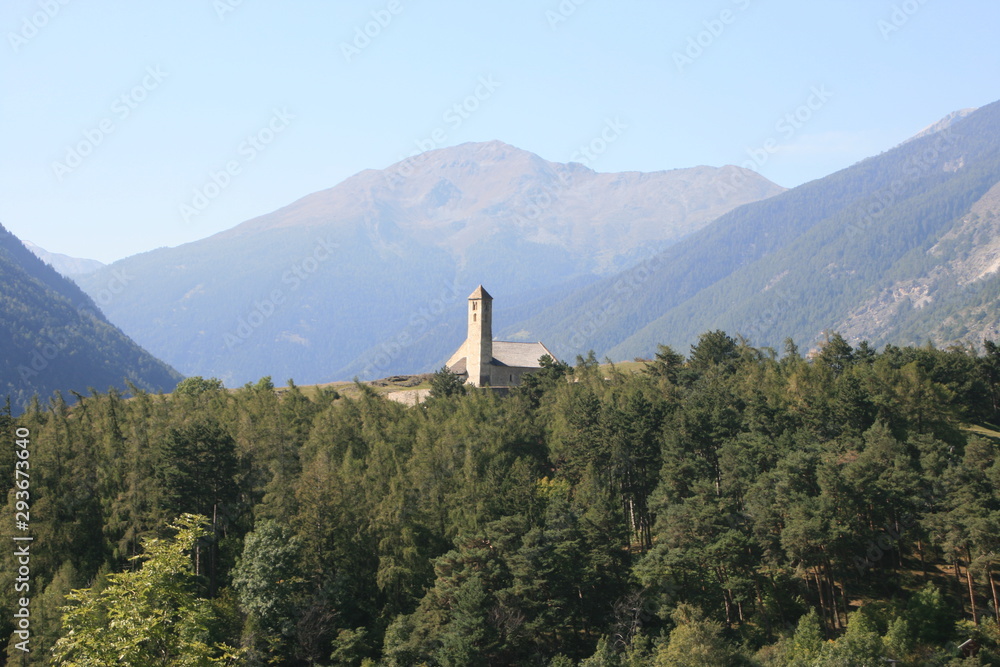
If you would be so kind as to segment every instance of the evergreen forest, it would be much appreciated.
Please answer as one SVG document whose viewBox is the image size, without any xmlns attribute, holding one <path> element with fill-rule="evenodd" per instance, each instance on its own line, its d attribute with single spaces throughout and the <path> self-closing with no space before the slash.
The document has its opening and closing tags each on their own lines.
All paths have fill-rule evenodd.
<svg viewBox="0 0 1000 667">
<path fill-rule="evenodd" d="M 22 415 L 1 415 L 0 468 L 13 480 L 19 434 L 30 433 L 31 617 L 30 652 L 18 649 L 12 596 L 4 594 L 0 628 L 9 665 L 246 665 L 635 667 L 652 666 L 1000 665 L 1000 387 L 1000 348 L 987 340 L 982 349 L 851 345 L 835 333 L 813 354 L 803 354 L 790 339 L 779 352 L 712 330 L 683 353 L 661 345 L 654 359 L 624 367 L 599 365 L 593 353 L 570 364 L 544 358 L 542 370 L 508 393 L 468 389 L 443 370 L 434 376 L 432 397 L 414 408 L 397 404 L 359 383 L 341 390 L 273 385 L 269 378 L 229 391 L 217 379 L 187 378 L 173 394 L 99 392 L 32 402 Z M 19 564 L 11 548 L 0 552 L 0 589 L 13 591 Z M 4 516 L 13 517 L 19 500 L 10 490 Z M 7 518 L 0 533 L 8 546 L 16 530 Z"/>
</svg>

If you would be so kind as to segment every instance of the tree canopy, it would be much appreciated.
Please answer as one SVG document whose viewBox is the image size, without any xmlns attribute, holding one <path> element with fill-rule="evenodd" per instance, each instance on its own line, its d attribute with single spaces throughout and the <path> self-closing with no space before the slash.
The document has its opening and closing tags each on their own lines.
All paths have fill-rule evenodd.
<svg viewBox="0 0 1000 667">
<path fill-rule="evenodd" d="M 997 573 L 1000 548 L 1000 382 L 996 350 L 852 347 L 840 336 L 807 355 L 790 342 L 782 358 L 718 331 L 705 334 L 687 358 L 668 347 L 637 369 L 598 365 L 591 354 L 573 366 L 551 359 L 517 391 L 451 390 L 454 378 L 439 376 L 440 391 L 420 406 L 404 407 L 360 384 L 339 394 L 293 385 L 276 390 L 269 377 L 230 392 L 215 380 L 192 379 L 171 397 L 138 391 L 127 400 L 115 392 L 37 403 L 17 419 L 0 413 L 3 429 L 28 428 L 32 435 L 31 474 L 33 647 L 29 655 L 7 646 L 8 664 L 214 664 L 228 661 L 248 665 L 718 665 L 1000 664 Z M 0 553 L 0 587 L 12 591 L 18 566 L 10 549 Z M 0 633 L 15 640 L 11 602 L 3 598 Z M 0 462 L 13 471 L 14 457 L 7 451 Z M 10 517 L 18 498 L 6 498 Z"/>
</svg>

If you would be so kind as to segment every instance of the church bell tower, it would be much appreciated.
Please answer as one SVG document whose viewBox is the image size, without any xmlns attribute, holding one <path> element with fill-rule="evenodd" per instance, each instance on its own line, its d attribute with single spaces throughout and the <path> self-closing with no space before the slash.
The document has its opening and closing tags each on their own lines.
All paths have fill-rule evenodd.
<svg viewBox="0 0 1000 667">
<path fill-rule="evenodd" d="M 468 303 L 467 368 L 468 376 L 468 382 L 476 386 L 486 386 L 491 383 L 492 341 L 492 303 L 493 299 L 481 285 L 469 296 Z"/>
</svg>

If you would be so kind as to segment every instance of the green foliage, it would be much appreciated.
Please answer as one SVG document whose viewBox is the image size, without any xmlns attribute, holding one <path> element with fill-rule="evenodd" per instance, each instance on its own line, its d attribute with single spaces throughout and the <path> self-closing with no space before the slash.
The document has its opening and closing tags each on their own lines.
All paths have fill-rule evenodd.
<svg viewBox="0 0 1000 667">
<path fill-rule="evenodd" d="M 255 383 L 249 382 L 244 385 L 244 390 L 263 394 L 273 392 L 275 387 L 271 376 L 263 376 Z"/>
<path fill-rule="evenodd" d="M 880 665 L 884 663 L 884 648 L 882 640 L 872 623 L 863 612 L 859 611 L 849 615 L 846 633 L 834 643 L 828 646 L 823 653 L 822 663 L 831 667 L 859 667 Z"/>
<path fill-rule="evenodd" d="M 690 366 L 697 371 L 706 371 L 715 366 L 721 366 L 729 368 L 731 363 L 738 357 L 737 344 L 735 340 L 723 331 L 718 330 L 700 335 L 697 344 L 691 345 Z"/>
<path fill-rule="evenodd" d="M 912 651 L 915 643 L 913 633 L 910 627 L 909 621 L 904 617 L 895 617 L 890 623 L 887 631 L 883 639 L 883 644 L 886 656 L 890 659 L 901 661 L 906 660 Z"/>
<path fill-rule="evenodd" d="M 367 633 L 364 627 L 352 630 L 346 629 L 340 631 L 334 643 L 334 649 L 330 656 L 330 664 L 339 667 L 353 667 L 361 664 L 368 650 L 366 639 Z"/>
<path fill-rule="evenodd" d="M 928 583 L 914 594 L 907 605 L 906 618 L 916 641 L 929 644 L 940 645 L 944 643 L 951 637 L 956 618 L 952 608 L 939 589 L 932 584 Z"/>
<path fill-rule="evenodd" d="M 206 392 L 216 391 L 220 391 L 224 390 L 224 386 L 221 380 L 215 378 L 205 379 L 200 376 L 192 376 L 183 380 L 178 384 L 173 393 L 180 396 L 198 396 Z"/>
<path fill-rule="evenodd" d="M 211 604 L 196 595 L 190 554 L 198 540 L 206 535 L 204 517 L 185 515 L 178 519 L 176 536 L 171 540 L 150 540 L 144 543 L 145 554 L 136 558 L 142 562 L 138 570 L 109 575 L 107 586 L 100 590 L 86 589 L 75 591 L 68 596 L 70 603 L 62 619 L 64 634 L 55 647 L 54 655 L 58 663 L 70 667 L 104 666 L 112 664 L 145 665 L 192 665 L 235 664 L 236 653 L 227 646 L 209 645 L 211 625 L 214 621 Z"/>
<path fill-rule="evenodd" d="M 522 378 L 522 383 L 517 391 L 523 396 L 527 397 L 533 406 L 537 406 L 541 396 L 548 390 L 553 388 L 567 377 L 573 374 L 574 369 L 566 363 L 555 360 L 548 355 L 543 355 L 539 360 L 541 369 Z"/>
<path fill-rule="evenodd" d="M 721 623 L 706 619 L 700 609 L 686 605 L 680 605 L 672 615 L 676 626 L 670 633 L 668 642 L 660 648 L 653 663 L 654 667 L 724 667 L 743 664 L 743 660 L 723 636 L 723 628 Z"/>
<path fill-rule="evenodd" d="M 644 371 L 650 375 L 665 378 L 675 384 L 677 383 L 684 365 L 684 357 L 676 352 L 669 346 L 660 344 L 658 347 L 654 360 L 647 365 Z"/>
<path fill-rule="evenodd" d="M 620 662 L 618 654 L 614 650 L 607 637 L 601 637 L 597 644 L 594 654 L 581 662 L 579 667 L 619 667 Z"/>
<path fill-rule="evenodd" d="M 453 373 L 445 366 L 435 372 L 431 380 L 431 392 L 430 394 L 432 398 L 444 398 L 464 394 L 466 390 L 464 379 L 459 375 Z"/>
<path fill-rule="evenodd" d="M 93 393 L 72 406 L 57 400 L 0 423 L 32 430 L 32 529 L 40 550 L 32 552 L 33 627 L 39 648 L 60 644 L 69 662 L 101 650 L 82 641 L 88 636 L 137 653 L 159 645 L 167 660 L 224 658 L 222 645 L 242 647 L 242 664 L 545 665 L 553 661 L 638 667 L 654 664 L 744 664 L 751 653 L 761 665 L 864 664 L 878 656 L 916 664 L 947 664 L 959 643 L 974 637 L 984 663 L 997 653 L 991 605 L 1000 548 L 1000 447 L 990 427 L 966 431 L 994 359 L 967 351 L 897 348 L 836 356 L 835 361 L 776 356 L 714 331 L 691 362 L 663 352 L 665 373 L 609 371 L 583 358 L 574 370 L 551 360 L 531 391 L 462 393 L 408 408 L 366 391 L 351 399 L 258 383 L 230 392 L 213 385 L 169 397 Z M 169 516 L 191 511 L 212 515 L 214 522 L 170 538 Z M 0 553 L 0 588 L 12 589 L 18 565 L 10 549 Z M 89 589 L 70 598 L 72 613 L 60 613 L 67 591 L 89 583 Z M 10 637 L 13 611 L 5 601 L 0 630 Z M 143 618 L 174 618 L 173 626 L 146 627 Z M 128 610 L 131 625 L 111 620 L 111 609 Z M 127 648 L 118 634 L 150 638 Z M 169 576 L 152 564 L 166 562 L 175 570 Z"/>
<path fill-rule="evenodd" d="M 166 504 L 169 510 L 179 513 L 196 513 L 211 516 L 230 513 L 235 510 L 228 506 L 236 500 L 237 490 L 234 484 L 237 470 L 236 442 L 215 420 L 196 422 L 170 430 L 165 441 L 163 459 L 165 463 L 161 470 Z"/>
<path fill-rule="evenodd" d="M 829 339 L 824 342 L 820 349 L 820 352 L 817 358 L 819 362 L 827 367 L 836 375 L 840 375 L 845 369 L 849 367 L 854 358 L 854 350 L 839 333 L 834 333 Z"/>
<path fill-rule="evenodd" d="M 824 637 L 819 617 L 815 609 L 810 609 L 808 613 L 800 618 L 795 632 L 787 646 L 786 653 L 787 664 L 794 667 L 805 667 L 812 664 L 821 654 L 824 644 Z"/>
<path fill-rule="evenodd" d="M 300 541 L 287 527 L 270 520 L 265 520 L 245 537 L 243 552 L 232 573 L 232 583 L 242 610 L 254 620 L 253 626 L 267 633 L 264 639 L 288 637 L 294 633 L 295 618 L 305 592 L 303 579 L 295 574 L 300 557 Z"/>
</svg>

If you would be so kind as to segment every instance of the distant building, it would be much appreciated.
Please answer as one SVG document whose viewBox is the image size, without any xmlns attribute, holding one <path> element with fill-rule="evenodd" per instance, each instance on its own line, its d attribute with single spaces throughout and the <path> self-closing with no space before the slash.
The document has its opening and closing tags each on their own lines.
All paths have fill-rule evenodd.
<svg viewBox="0 0 1000 667">
<path fill-rule="evenodd" d="M 519 385 L 523 376 L 541 368 L 539 360 L 543 355 L 555 356 L 541 343 L 525 343 L 501 341 L 494 341 L 492 335 L 492 298 L 481 285 L 468 297 L 468 334 L 466 340 L 448 361 L 446 365 L 451 372 L 465 376 L 467 383 L 476 386 L 509 387 Z"/>
</svg>

